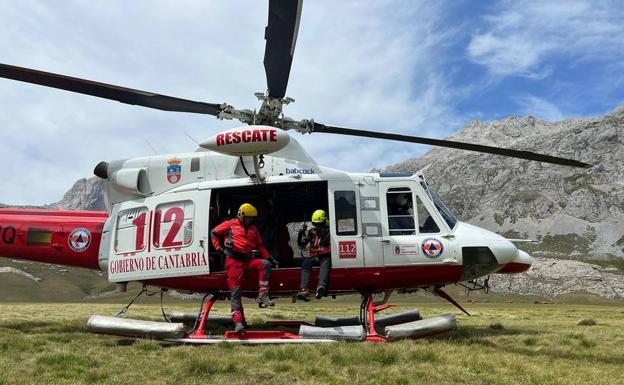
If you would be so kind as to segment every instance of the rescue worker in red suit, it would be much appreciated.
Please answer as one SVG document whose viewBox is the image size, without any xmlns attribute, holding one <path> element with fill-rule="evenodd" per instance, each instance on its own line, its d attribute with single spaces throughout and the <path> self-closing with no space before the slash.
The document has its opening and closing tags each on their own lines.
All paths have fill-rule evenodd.
<svg viewBox="0 0 624 385">
<path fill-rule="evenodd" d="M 248 203 L 240 205 L 237 217 L 222 223 L 211 230 L 211 240 L 215 250 L 223 252 L 226 256 L 225 269 L 228 287 L 230 291 L 232 319 L 234 323 L 236 332 L 243 332 L 245 328 L 245 321 L 241 297 L 241 286 L 246 270 L 252 270 L 257 271 L 259 279 L 259 293 L 256 301 L 260 307 L 274 306 L 274 302 L 269 298 L 269 282 L 271 265 L 269 261 L 269 254 L 262 242 L 259 231 L 252 223 L 257 214 L 256 208 Z M 252 252 L 257 250 L 262 258 L 255 258 Z"/>
<path fill-rule="evenodd" d="M 329 276 L 329 271 L 331 267 L 331 251 L 329 221 L 324 210 L 316 210 L 312 216 L 313 228 L 306 232 L 307 226 L 304 224 L 299 232 L 297 242 L 298 246 L 303 248 L 309 244 L 309 257 L 305 257 L 301 266 L 301 281 L 300 290 L 297 294 L 297 299 L 309 301 L 310 297 L 310 293 L 308 288 L 312 267 L 315 261 L 318 260 L 320 267 L 317 289 L 315 297 L 318 299 L 327 295 L 327 291 Z"/>
</svg>

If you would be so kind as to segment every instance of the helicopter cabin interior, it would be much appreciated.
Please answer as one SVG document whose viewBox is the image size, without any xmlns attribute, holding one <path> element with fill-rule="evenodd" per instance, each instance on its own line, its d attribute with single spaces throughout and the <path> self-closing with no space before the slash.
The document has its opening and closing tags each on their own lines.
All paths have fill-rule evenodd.
<svg viewBox="0 0 624 385">
<path fill-rule="evenodd" d="M 300 266 L 303 256 L 302 251 L 297 245 L 297 233 L 304 223 L 311 227 L 310 219 L 312 214 L 315 210 L 322 209 L 329 213 L 327 188 L 327 181 L 274 184 L 263 184 L 251 186 L 222 188 L 211 188 L 210 217 L 210 228 L 214 227 L 224 221 L 236 217 L 239 206 L 243 203 L 250 203 L 258 209 L 258 215 L 254 222 L 261 234 L 264 245 L 277 263 L 276 268 L 290 268 Z M 223 256 L 216 252 L 210 243 L 210 263 L 212 272 L 223 271 L 224 262 Z"/>
</svg>

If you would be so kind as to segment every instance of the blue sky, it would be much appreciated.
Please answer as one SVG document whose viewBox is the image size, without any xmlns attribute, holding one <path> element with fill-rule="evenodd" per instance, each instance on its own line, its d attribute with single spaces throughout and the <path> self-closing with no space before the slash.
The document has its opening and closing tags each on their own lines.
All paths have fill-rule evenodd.
<svg viewBox="0 0 624 385">
<path fill-rule="evenodd" d="M 442 138 L 457 132 L 472 120 L 490 121 L 512 115 L 531 115 L 548 121 L 605 114 L 624 101 L 624 4 L 620 1 L 377 1 L 306 0 L 303 6 L 303 15 L 287 94 L 297 100 L 285 110 L 288 116 L 356 128 Z M 267 88 L 262 63 L 267 2 L 259 0 L 211 1 L 204 0 L 70 1 L 1 1 L 0 62 L 33 68 L 197 100 L 220 103 L 226 101 L 239 108 L 258 108 L 253 93 Z M 183 132 L 201 140 L 238 124 L 209 117 L 147 109 L 7 80 L 0 80 L 0 163 L 0 202 L 14 204 L 43 204 L 59 200 L 76 179 L 90 176 L 96 162 L 151 154 L 148 140 L 159 153 L 192 152 L 196 146 Z M 293 134 L 320 163 L 351 171 L 366 171 L 422 154 L 428 147 L 331 136 Z"/>
</svg>

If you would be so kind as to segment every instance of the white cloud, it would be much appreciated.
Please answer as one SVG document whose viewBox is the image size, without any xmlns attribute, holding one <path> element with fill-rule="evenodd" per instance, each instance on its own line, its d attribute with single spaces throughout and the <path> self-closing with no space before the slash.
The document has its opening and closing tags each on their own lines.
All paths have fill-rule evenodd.
<svg viewBox="0 0 624 385">
<path fill-rule="evenodd" d="M 565 115 L 559 108 L 552 103 L 542 98 L 531 95 L 526 95 L 517 98 L 518 103 L 521 107 L 521 114 L 531 115 L 540 119 L 550 121 L 556 121 L 564 119 Z"/>
<path fill-rule="evenodd" d="M 13 2 L 4 0 L 0 20 L 4 32 L 0 37 L 1 62 L 44 70 L 186 98 L 220 103 L 226 101 L 240 108 L 253 108 L 259 105 L 252 93 L 267 88 L 262 64 L 267 6 L 266 1 L 248 0 L 240 2 L 208 1 L 74 1 L 58 3 L 33 1 Z M 386 3 L 370 1 L 306 1 L 287 94 L 298 100 L 285 111 L 294 118 L 312 117 L 323 123 L 364 129 L 443 137 L 461 127 L 461 121 L 452 110 L 454 91 L 448 84 L 442 66 L 445 45 L 455 32 L 442 24 L 445 14 L 441 6 L 423 0 Z M 96 162 L 151 154 L 146 139 L 160 152 L 184 152 L 196 148 L 183 132 L 200 140 L 219 131 L 239 124 L 231 121 L 222 122 L 210 117 L 158 111 L 6 80 L 0 80 L 0 125 L 3 134 L 0 143 L 0 202 L 16 204 L 43 204 L 60 199 L 63 192 L 78 178 L 89 176 Z M 363 171 L 402 160 L 422 151 L 424 147 L 318 134 L 305 136 L 300 139 L 319 163 L 349 170 Z"/>
<path fill-rule="evenodd" d="M 515 75 L 534 77 L 543 77 L 548 75 L 553 68 L 543 68 L 549 57 L 560 54 L 567 60 L 606 60 L 624 57 L 624 9 L 621 2 L 615 1 L 564 0 L 548 2 L 537 0 L 527 1 L 505 1 L 492 13 L 485 16 L 486 29 L 474 34 L 467 49 L 469 57 L 474 61 L 487 67 L 492 74 L 504 76 Z"/>
</svg>

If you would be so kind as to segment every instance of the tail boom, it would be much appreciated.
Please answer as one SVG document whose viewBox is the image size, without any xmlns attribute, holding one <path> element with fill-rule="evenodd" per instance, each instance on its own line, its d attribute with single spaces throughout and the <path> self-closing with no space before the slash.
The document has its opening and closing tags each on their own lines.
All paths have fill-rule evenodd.
<svg viewBox="0 0 624 385">
<path fill-rule="evenodd" d="M 109 215 L 105 212 L 94 211 L 33 210 L 29 209 L 0 209 L 0 257 L 28 260 L 70 266 L 98 269 L 98 253 L 103 225 Z"/>
</svg>

